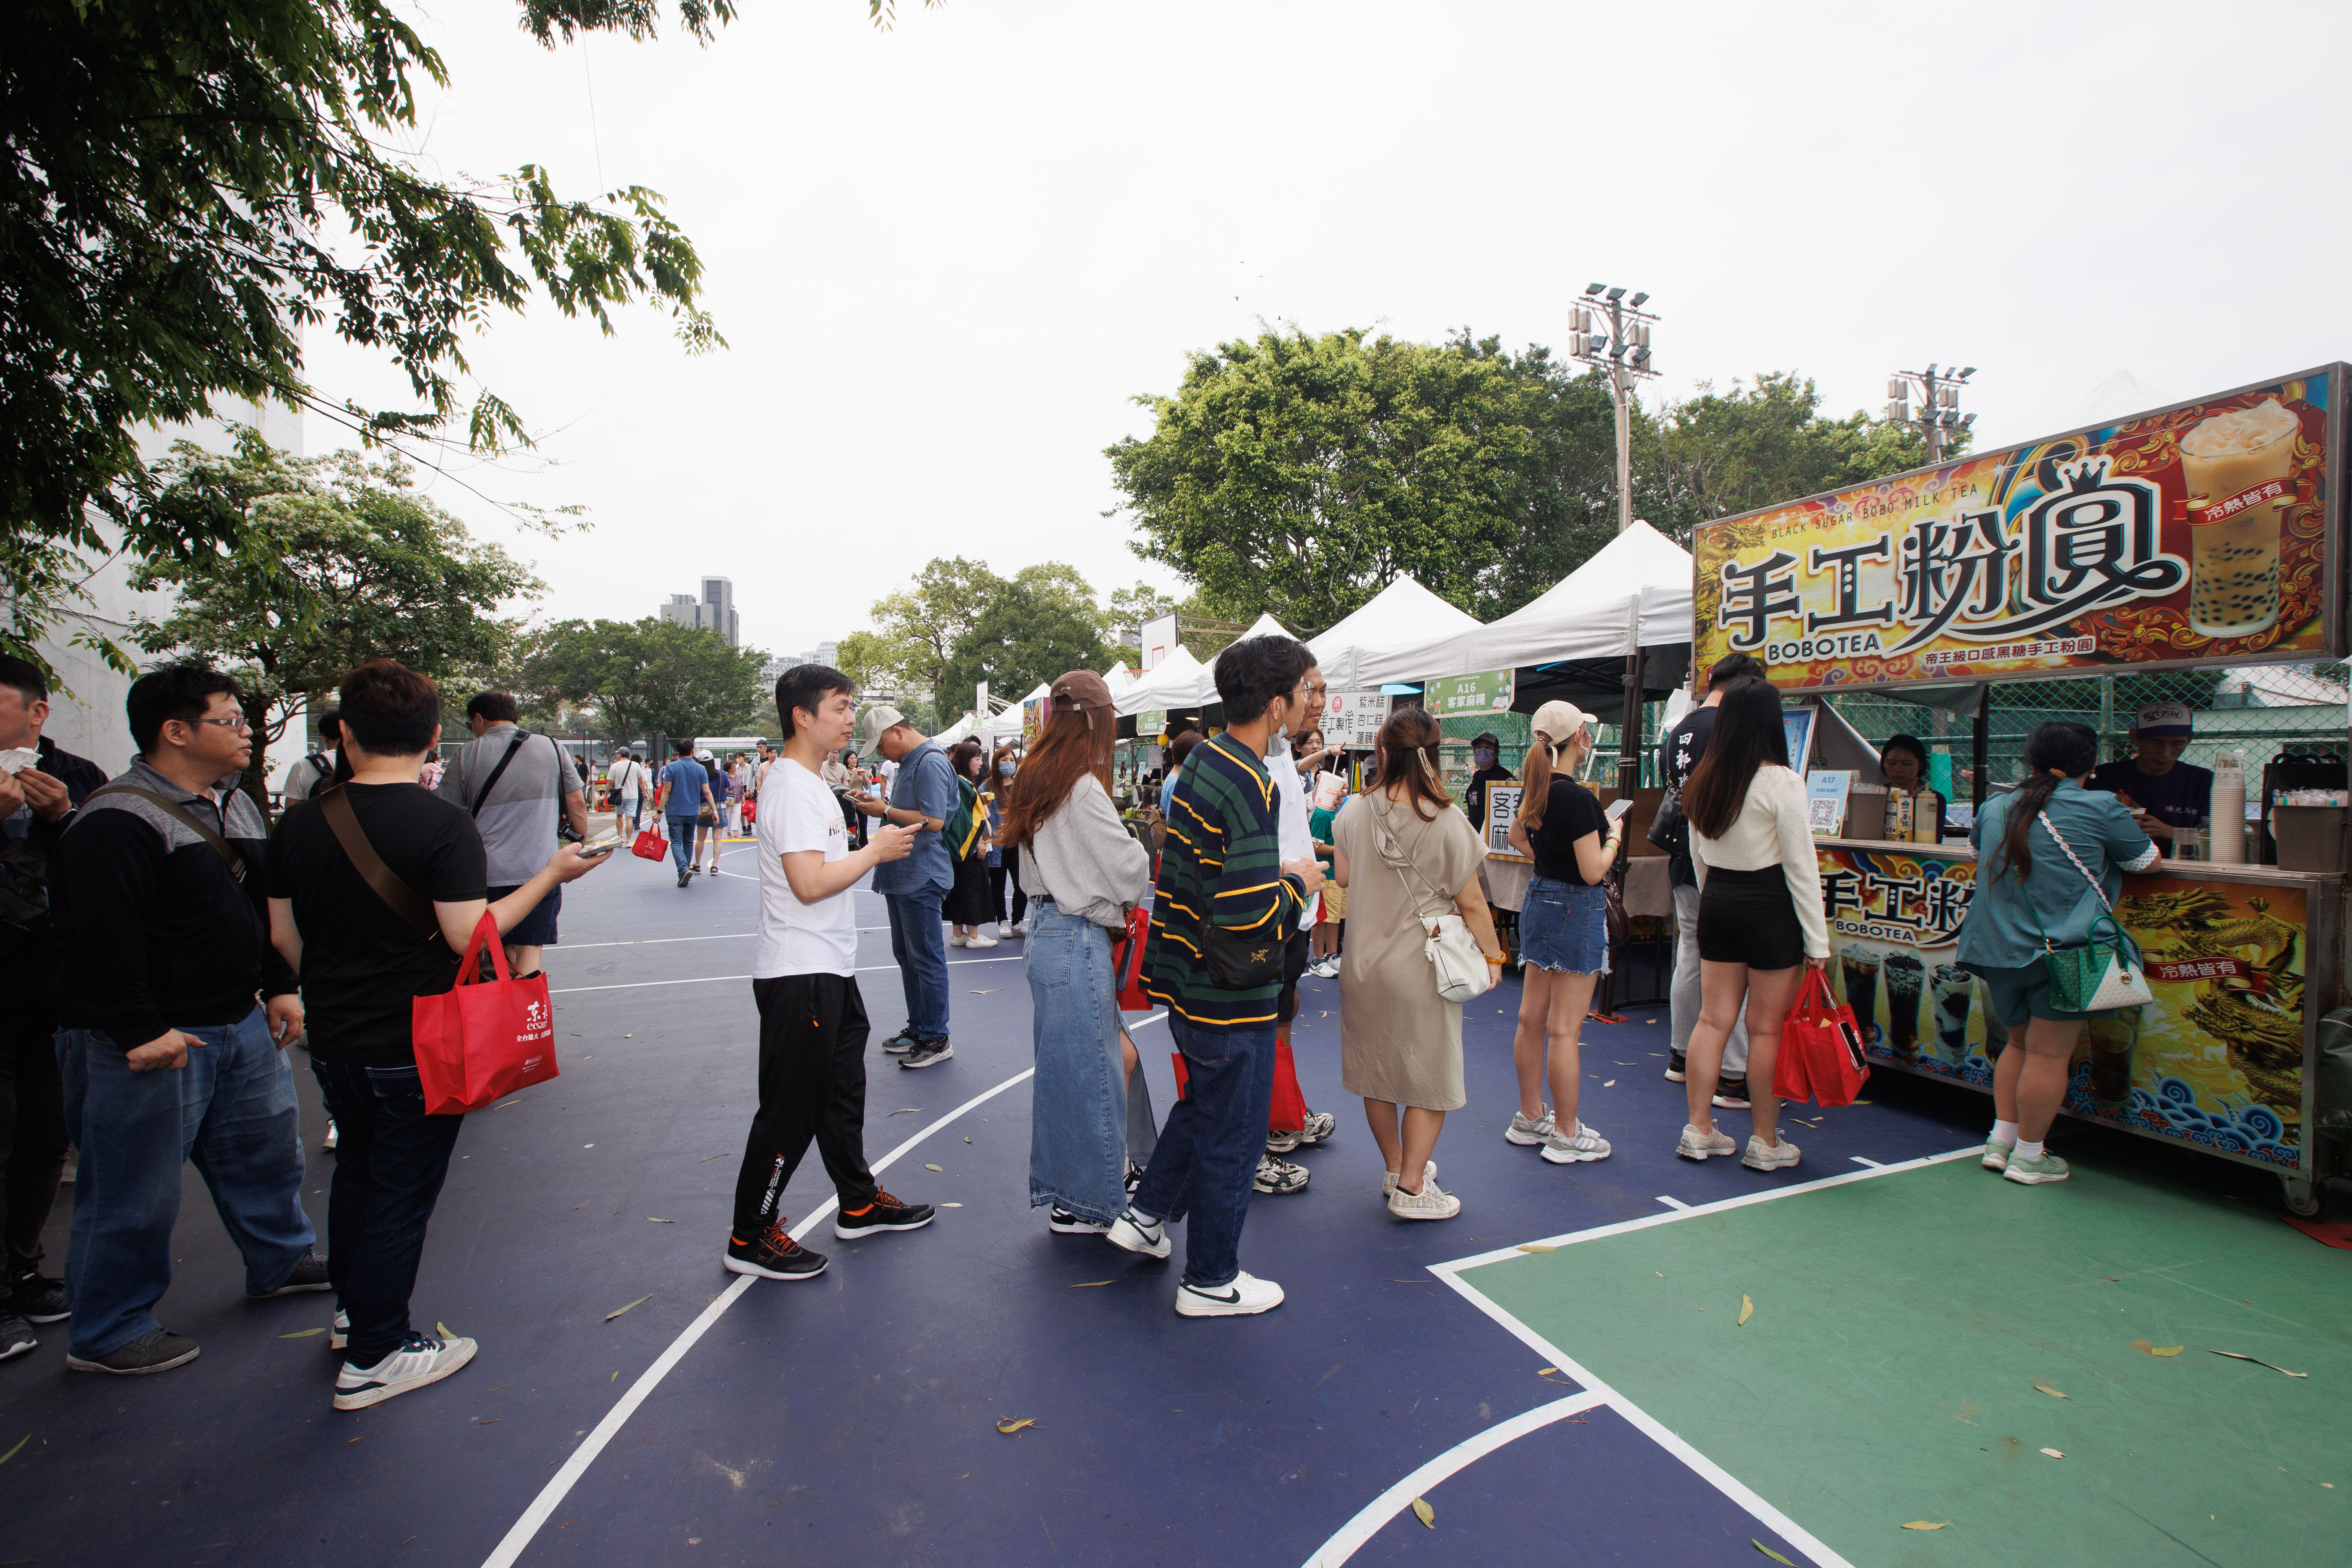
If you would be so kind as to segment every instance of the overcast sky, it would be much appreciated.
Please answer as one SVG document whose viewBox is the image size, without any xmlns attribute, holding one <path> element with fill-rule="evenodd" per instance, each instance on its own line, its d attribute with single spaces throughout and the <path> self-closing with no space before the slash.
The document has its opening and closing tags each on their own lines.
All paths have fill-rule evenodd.
<svg viewBox="0 0 2352 1568">
<path fill-rule="evenodd" d="M 1559 346 L 1569 304 L 1594 279 L 1647 289 L 1657 312 L 1655 397 L 1779 368 L 1817 378 L 1829 413 L 1879 406 L 1889 370 L 1969 363 L 1980 447 L 2050 434 L 2076 419 L 2093 388 L 2126 371 L 2154 406 L 2303 368 L 2347 353 L 2343 75 L 2352 10 L 2341 5 L 1782 5 L 951 0 L 876 32 L 860 0 L 752 0 L 708 49 L 681 36 L 539 49 L 503 0 L 443 0 L 409 13 L 450 68 L 451 89 L 425 95 L 416 142 L 440 172 L 489 174 L 537 161 L 571 194 L 646 184 L 698 244 L 726 352 L 688 359 L 656 311 L 627 312 L 611 339 L 547 306 L 490 322 L 472 362 L 541 437 L 536 459 L 451 471 L 492 498 L 590 507 L 594 530 L 557 542 L 520 538 L 497 510 L 444 479 L 436 498 L 535 563 L 551 587 L 540 615 L 637 618 L 709 573 L 733 576 L 748 643 L 793 654 L 865 624 L 866 605 L 936 554 L 975 555 L 1004 574 L 1042 560 L 1071 562 L 1100 589 L 1174 577 L 1131 556 L 1102 447 L 1150 426 L 1133 395 L 1174 391 L 1187 354 L 1275 322 L 1435 340 L 1455 328 Z M 369 357 L 313 331 L 310 368 L 330 395 L 390 405 L 406 389 Z M 310 449 L 341 444 L 314 416 Z"/>
</svg>

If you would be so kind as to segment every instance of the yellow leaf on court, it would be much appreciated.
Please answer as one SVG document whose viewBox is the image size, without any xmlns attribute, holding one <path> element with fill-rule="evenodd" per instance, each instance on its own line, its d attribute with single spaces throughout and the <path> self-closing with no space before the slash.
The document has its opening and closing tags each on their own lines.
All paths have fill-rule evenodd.
<svg viewBox="0 0 2352 1568">
<path fill-rule="evenodd" d="M 944 1208 L 960 1208 L 965 1205 L 960 1203 L 951 1202 L 942 1204 L 937 1206 Z"/>
<path fill-rule="evenodd" d="M 1790 1568 L 1794 1568 L 1794 1564 L 1788 1559 L 1770 1548 L 1764 1545 L 1760 1541 L 1751 1538 L 1751 1543 L 1757 1550 L 1774 1561 L 1783 1564 Z"/>
<path fill-rule="evenodd" d="M 456 1337 L 446 1324 L 436 1321 L 436 1329 L 444 1342 Z"/>
<path fill-rule="evenodd" d="M 1423 1499 L 1416 1497 L 1412 1501 L 1412 1509 L 1415 1516 L 1425 1527 L 1433 1530 L 1434 1509 Z"/>
<path fill-rule="evenodd" d="M 1542 1244 L 1521 1244 L 1516 1249 L 1527 1253 L 1548 1253 L 1558 1249 L 1556 1246 Z"/>
<path fill-rule="evenodd" d="M 1906 1522 L 1900 1527 L 1906 1530 L 1919 1531 L 1937 1531 L 1947 1527 L 1948 1521 L 1938 1522 L 1920 1521 Z"/>
<path fill-rule="evenodd" d="M 2304 1379 L 2308 1377 L 2309 1373 L 2294 1372 L 2248 1354 L 2214 1350 L 2209 1349 L 2209 1352 L 2219 1356 L 2250 1362 L 2253 1363 L 2282 1373 L 2291 1378 Z"/>
<path fill-rule="evenodd" d="M 1036 1418 L 1000 1418 L 995 1424 L 996 1428 L 1002 1435 L 1012 1435 L 1023 1429 L 1034 1426 L 1036 1423 Z"/>
<path fill-rule="evenodd" d="M 310 1337 L 325 1332 L 324 1327 L 314 1327 L 307 1330 L 276 1336 L 280 1339 L 299 1339 Z"/>
<path fill-rule="evenodd" d="M 2038 1391 L 2055 1398 L 2066 1399 L 2070 1396 L 2046 1384 L 2037 1380 L 2032 1384 Z"/>
<path fill-rule="evenodd" d="M 1069 1287 L 1073 1289 L 1096 1288 L 1107 1286 L 1115 1283 L 1113 1279 L 1096 1281 L 1076 1283 Z"/>
<path fill-rule="evenodd" d="M 2044 1447 L 2040 1450 L 2043 1455 L 2055 1458 L 2063 1459 L 2065 1456 L 2063 1452 L 2050 1447 Z"/>
<path fill-rule="evenodd" d="M 605 1315 L 604 1321 L 609 1321 L 633 1310 L 637 1306 L 651 1299 L 651 1293 Z"/>
<path fill-rule="evenodd" d="M 2145 1339 L 2130 1342 L 2132 1347 L 2148 1355 L 2158 1357 L 2174 1357 L 2181 1354 L 2185 1348 L 2184 1344 L 2159 1348 Z"/>
<path fill-rule="evenodd" d="M 944 1170 L 940 1164 L 926 1163 L 924 1168 L 929 1171 L 936 1172 L 941 1172 Z"/>
<path fill-rule="evenodd" d="M 1741 1300 L 1741 1306 L 1737 1321 L 1736 1326 L 1743 1326 L 1753 1316 L 1754 1307 L 1750 1297 L 1743 1293 Z"/>
<path fill-rule="evenodd" d="M 647 1216 L 647 1223 L 665 1224 L 676 1224 L 675 1220 Z"/>
<path fill-rule="evenodd" d="M 1613 1087 L 1616 1080 L 1614 1079 L 1604 1080 L 1603 1087 Z"/>
<path fill-rule="evenodd" d="M 1538 1375 L 1542 1375 L 1556 1373 L 1560 1369 L 1555 1367 L 1548 1366 L 1543 1368 L 1538 1369 Z"/>
</svg>

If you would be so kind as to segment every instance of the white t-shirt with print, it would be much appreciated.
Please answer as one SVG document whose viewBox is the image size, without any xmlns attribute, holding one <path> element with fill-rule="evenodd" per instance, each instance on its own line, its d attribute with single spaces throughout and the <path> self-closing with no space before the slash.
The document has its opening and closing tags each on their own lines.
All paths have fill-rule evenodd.
<svg viewBox="0 0 2352 1568">
<path fill-rule="evenodd" d="M 817 850 L 828 865 L 849 854 L 847 826 L 836 798 L 815 773 L 787 756 L 772 764 L 759 796 L 757 818 L 761 910 L 754 962 L 755 978 L 813 973 L 854 974 L 857 934 L 851 894 L 848 889 L 811 904 L 803 903 L 791 889 L 781 858 L 785 854 Z"/>
</svg>

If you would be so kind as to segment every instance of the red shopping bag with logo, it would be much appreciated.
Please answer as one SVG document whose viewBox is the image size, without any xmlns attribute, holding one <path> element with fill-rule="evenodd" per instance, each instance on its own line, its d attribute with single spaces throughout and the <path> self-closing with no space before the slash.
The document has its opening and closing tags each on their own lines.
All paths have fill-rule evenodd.
<svg viewBox="0 0 2352 1568">
<path fill-rule="evenodd" d="M 1852 1104 L 1870 1074 L 1861 1036 L 1852 1009 L 1835 1000 L 1823 969 L 1808 966 L 1793 1008 L 1784 1023 L 1773 1078 L 1773 1093 L 1781 1100 L 1833 1108 Z"/>
<path fill-rule="evenodd" d="M 658 817 L 650 820 L 635 837 L 632 845 L 632 853 L 638 858 L 659 861 L 668 854 L 669 847 L 668 841 L 662 837 L 653 823 L 659 821 Z"/>
<path fill-rule="evenodd" d="M 1140 906 L 1130 914 L 1127 934 L 1114 943 L 1113 957 L 1118 985 L 1117 1006 L 1121 1012 L 1150 1010 L 1154 1005 L 1143 991 L 1145 966 L 1143 957 L 1150 929 L 1150 908 Z"/>
<path fill-rule="evenodd" d="M 552 1040 L 551 1000 L 544 975 L 518 980 L 510 975 L 494 919 L 485 910 L 459 963 L 456 983 L 449 992 L 413 999 L 413 1042 L 427 1114 L 458 1114 L 483 1108 L 508 1092 L 559 1076 Z M 493 963 L 496 980 L 480 980 L 479 958 L 486 946 Z"/>
</svg>

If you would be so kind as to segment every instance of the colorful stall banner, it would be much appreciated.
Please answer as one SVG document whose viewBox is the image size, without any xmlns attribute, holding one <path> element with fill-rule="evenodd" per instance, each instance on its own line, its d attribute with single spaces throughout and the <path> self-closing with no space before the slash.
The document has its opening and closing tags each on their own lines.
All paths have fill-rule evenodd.
<svg viewBox="0 0 2352 1568">
<path fill-rule="evenodd" d="M 1698 526 L 1694 534 L 1696 659 L 1700 668 L 1735 650 L 1761 659 L 1783 690 L 2112 670 L 2114 665 L 2176 666 L 2342 655 L 2341 561 L 2334 544 L 2344 373 L 2340 364 L 2189 404 Z"/>
<path fill-rule="evenodd" d="M 1165 710 L 1139 710 L 1134 715 L 1137 737 L 1145 740 L 1156 738 L 1165 731 L 1167 715 Z"/>
<path fill-rule="evenodd" d="M 1444 678 L 1425 683 L 1423 703 L 1433 717 L 1444 718 L 1483 713 L 1498 713 L 1510 711 L 1515 693 L 1516 670 L 1506 669 Z"/>
<path fill-rule="evenodd" d="M 1022 706 L 1022 731 L 1024 747 L 1034 742 L 1042 727 L 1047 699 L 1043 697 L 1024 700 Z"/>
<path fill-rule="evenodd" d="M 1326 745 L 1338 749 L 1366 750 L 1372 749 L 1389 711 L 1389 698 L 1378 689 L 1328 692 L 1323 724 Z"/>
<path fill-rule="evenodd" d="M 2089 1023 L 2074 1059 L 2065 1108 L 2075 1114 L 2290 1169 L 2302 1165 L 2305 888 L 2126 875 L 2117 913 L 2146 957 L 2155 1002 Z M 1968 858 L 1822 847 L 1818 852 L 1832 953 L 1833 989 L 1853 1008 L 1873 1058 L 1909 1069 L 1990 1089 L 1996 1049 L 1989 1049 L 1984 983 L 1954 963 L 1958 934 L 1975 885 L 1976 865 Z"/>
</svg>

